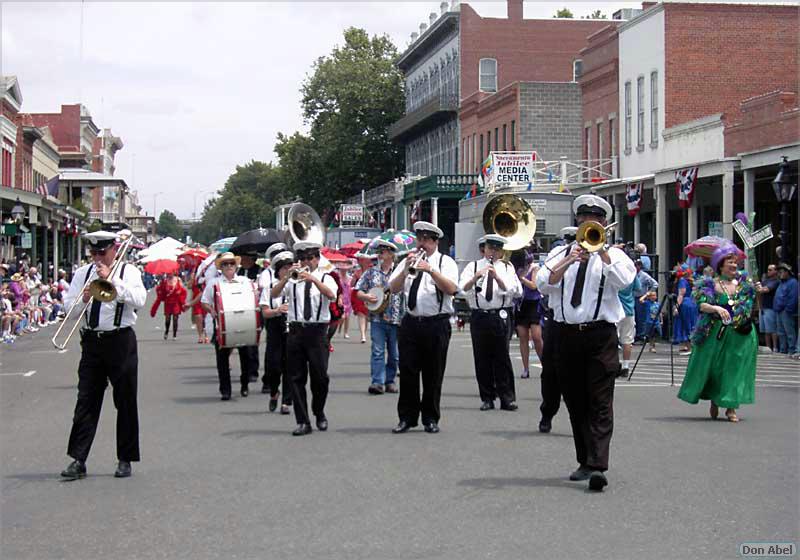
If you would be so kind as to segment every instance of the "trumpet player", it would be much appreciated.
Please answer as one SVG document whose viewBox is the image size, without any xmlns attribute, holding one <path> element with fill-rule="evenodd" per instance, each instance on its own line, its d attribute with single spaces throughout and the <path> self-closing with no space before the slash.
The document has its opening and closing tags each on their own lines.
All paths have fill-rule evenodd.
<svg viewBox="0 0 800 560">
<path fill-rule="evenodd" d="M 617 293 L 633 282 L 636 272 L 634 264 L 622 250 L 604 245 L 590 253 L 577 242 L 565 255 L 563 246 L 553 249 L 537 274 L 536 280 L 540 291 L 548 296 L 554 319 L 552 327 L 556 342 L 555 352 L 559 382 L 569 414 L 579 467 L 568 477 L 574 481 L 588 480 L 590 490 L 601 491 L 608 483 L 605 473 L 608 469 L 610 444 L 613 428 L 613 397 L 615 378 L 620 368 L 616 324 L 625 314 Z M 581 195 L 573 201 L 572 209 L 578 224 L 593 221 L 605 227 L 612 208 L 604 199 L 594 195 Z"/>
<path fill-rule="evenodd" d="M 513 369 L 509 353 L 513 300 L 521 295 L 522 288 L 513 266 L 501 260 L 506 238 L 496 234 L 489 234 L 477 240 L 484 245 L 484 258 L 467 264 L 461 275 L 459 285 L 461 290 L 467 294 L 467 300 L 471 308 L 470 327 L 476 376 L 481 403 L 480 411 L 495 409 L 494 401 L 499 398 L 501 410 L 517 411 Z"/>
<path fill-rule="evenodd" d="M 281 268 L 279 280 L 271 289 L 271 298 L 286 297 L 289 327 L 287 342 L 287 364 L 292 386 L 292 397 L 297 428 L 291 433 L 296 437 L 312 433 L 306 395 L 306 384 L 309 380 L 312 395 L 311 410 L 316 418 L 316 426 L 321 431 L 328 430 L 328 421 L 324 411 L 329 385 L 328 368 L 329 352 L 326 336 L 330 315 L 329 303 L 336 299 L 338 287 L 332 276 L 319 268 L 321 244 L 315 242 L 299 241 L 293 247 L 299 264 Z"/>
<path fill-rule="evenodd" d="M 398 337 L 400 375 L 401 379 L 398 403 L 399 422 L 392 433 L 403 433 L 416 426 L 421 415 L 426 433 L 439 433 L 441 389 L 451 333 L 450 316 L 454 313 L 453 298 L 458 289 L 458 270 L 454 259 L 438 252 L 438 241 L 443 235 L 442 230 L 430 222 L 418 221 L 413 226 L 417 239 L 417 251 L 408 256 L 403 266 L 398 266 L 390 277 L 389 286 L 392 293 L 405 293 L 407 311 L 401 322 Z M 420 376 L 422 381 L 422 397 L 420 401 Z M 410 276 L 411 266 L 416 271 Z"/>
<path fill-rule="evenodd" d="M 265 253 L 271 264 L 265 267 L 259 278 L 260 294 L 259 304 L 264 318 L 267 338 L 264 360 L 265 368 L 262 386 L 262 393 L 270 393 L 269 411 L 274 412 L 277 408 L 279 395 L 281 398 L 281 414 L 289 414 L 292 401 L 291 383 L 287 371 L 287 319 L 288 307 L 284 297 L 272 298 L 271 292 L 282 270 L 286 268 L 285 275 L 294 262 L 294 256 L 283 243 L 275 243 Z M 282 380 L 282 394 L 280 390 Z"/>
<path fill-rule="evenodd" d="M 81 358 L 78 368 L 78 392 L 67 453 L 74 461 L 60 474 L 67 480 L 83 479 L 87 473 L 85 464 L 96 432 L 106 387 L 111 382 L 114 404 L 117 409 L 116 435 L 118 464 L 114 477 L 121 478 L 132 476 L 131 463 L 140 459 L 137 394 L 138 356 L 136 335 L 133 329 L 136 322 L 136 309 L 145 305 L 146 293 L 139 270 L 134 266 L 121 265 L 111 274 L 117 255 L 117 233 L 98 231 L 85 235 L 93 262 L 79 268 L 74 274 L 68 291 L 64 297 L 65 309 L 69 309 L 80 298 L 85 305 L 91 298 L 88 280 L 94 277 L 112 282 L 116 292 L 116 299 L 108 302 L 93 300 L 85 316 L 85 326 L 81 330 Z"/>
</svg>

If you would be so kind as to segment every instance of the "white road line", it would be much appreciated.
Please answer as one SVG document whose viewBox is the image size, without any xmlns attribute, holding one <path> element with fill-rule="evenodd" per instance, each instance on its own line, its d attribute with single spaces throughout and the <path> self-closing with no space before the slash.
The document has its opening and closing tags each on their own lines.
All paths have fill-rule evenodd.
<svg viewBox="0 0 800 560">
<path fill-rule="evenodd" d="M 0 376 L 20 376 L 29 377 L 35 374 L 37 370 L 29 370 L 31 371 L 24 372 L 2 373 L 0 373 Z"/>
<path fill-rule="evenodd" d="M 28 352 L 28 353 L 33 354 L 53 354 L 51 353 L 62 354 L 68 352 L 68 349 L 65 349 L 61 350 L 37 350 Z"/>
</svg>

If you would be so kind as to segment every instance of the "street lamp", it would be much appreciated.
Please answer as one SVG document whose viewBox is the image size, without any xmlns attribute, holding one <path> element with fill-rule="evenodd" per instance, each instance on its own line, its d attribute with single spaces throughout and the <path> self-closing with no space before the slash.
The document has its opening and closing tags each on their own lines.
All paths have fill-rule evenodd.
<svg viewBox="0 0 800 560">
<path fill-rule="evenodd" d="M 15 223 L 21 223 L 25 215 L 25 208 L 21 205 L 19 197 L 17 198 L 14 206 L 11 211 L 11 215 Z"/>
<path fill-rule="evenodd" d="M 779 260 L 782 263 L 786 262 L 791 253 L 789 246 L 789 206 L 794 196 L 797 185 L 792 182 L 790 176 L 790 165 L 786 156 L 782 156 L 782 161 L 780 164 L 778 173 L 772 183 L 773 189 L 777 200 L 780 204 L 780 229 L 781 252 Z"/>
<path fill-rule="evenodd" d="M 154 208 L 153 215 L 156 222 L 158 218 L 156 214 L 156 204 L 158 195 L 163 194 L 164 194 L 163 190 L 153 194 L 154 202 L 153 200 Z"/>
<path fill-rule="evenodd" d="M 193 211 L 192 218 L 196 218 L 196 200 L 198 195 L 203 194 L 207 194 L 215 191 L 211 191 L 205 190 L 207 191 L 198 191 L 194 193 L 193 198 Z"/>
</svg>

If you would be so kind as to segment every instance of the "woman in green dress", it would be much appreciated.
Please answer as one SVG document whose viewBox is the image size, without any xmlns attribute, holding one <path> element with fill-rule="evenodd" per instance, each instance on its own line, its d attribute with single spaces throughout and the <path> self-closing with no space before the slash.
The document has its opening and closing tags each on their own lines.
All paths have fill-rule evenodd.
<svg viewBox="0 0 800 560">
<path fill-rule="evenodd" d="M 754 286 L 744 271 L 738 271 L 738 263 L 743 254 L 734 244 L 728 243 L 717 248 L 712 256 L 711 265 L 716 274 L 711 278 L 703 276 L 696 283 L 693 295 L 698 304 L 700 317 L 691 338 L 694 347 L 678 397 L 688 403 L 695 404 L 701 399 L 711 400 L 710 417 L 715 420 L 719 413 L 719 407 L 725 407 L 727 420 L 738 423 L 736 410 L 742 404 L 754 403 L 756 364 L 758 349 L 757 335 L 750 318 L 755 295 Z"/>
</svg>

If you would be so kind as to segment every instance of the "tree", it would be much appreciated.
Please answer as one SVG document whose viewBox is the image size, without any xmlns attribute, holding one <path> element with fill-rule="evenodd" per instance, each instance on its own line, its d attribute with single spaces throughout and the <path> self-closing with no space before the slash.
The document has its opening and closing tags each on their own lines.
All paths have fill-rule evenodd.
<svg viewBox="0 0 800 560">
<path fill-rule="evenodd" d="M 164 237 L 172 237 L 176 239 L 181 239 L 183 230 L 178 221 L 177 216 L 168 210 L 163 210 L 158 219 L 157 233 Z"/>
<path fill-rule="evenodd" d="M 607 16 L 600 11 L 602 10 L 597 9 L 588 15 L 581 19 L 607 19 Z"/>
<path fill-rule="evenodd" d="M 310 129 L 308 136 L 296 133 L 291 136 L 279 134 L 275 148 L 289 191 L 322 213 L 339 201 L 363 189 L 377 186 L 399 175 L 403 167 L 403 152 L 388 139 L 388 127 L 404 115 L 403 79 L 394 62 L 398 55 L 396 48 L 386 36 L 370 36 L 362 29 L 350 28 L 344 31 L 344 45 L 334 47 L 330 55 L 320 58 L 314 63 L 313 72 L 301 86 L 303 116 Z"/>
<path fill-rule="evenodd" d="M 281 169 L 269 163 L 252 161 L 245 165 L 236 167 L 236 171 L 229 177 L 219 195 L 206 203 L 201 220 L 190 229 L 190 235 L 199 242 L 207 244 L 223 237 L 236 236 L 246 231 L 260 227 L 274 227 L 275 223 L 274 211 L 276 206 L 288 202 L 289 198 Z"/>
<path fill-rule="evenodd" d="M 572 18 L 574 17 L 572 11 L 565 7 L 560 9 L 559 9 L 553 17 L 556 18 Z"/>
</svg>

